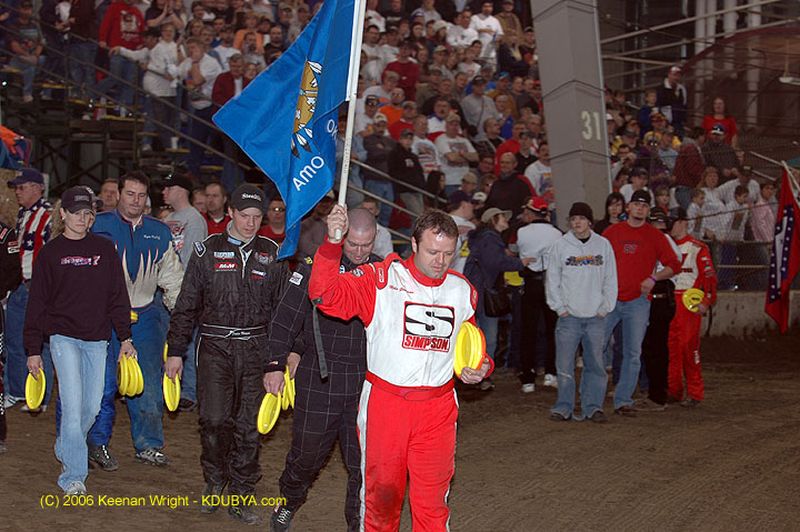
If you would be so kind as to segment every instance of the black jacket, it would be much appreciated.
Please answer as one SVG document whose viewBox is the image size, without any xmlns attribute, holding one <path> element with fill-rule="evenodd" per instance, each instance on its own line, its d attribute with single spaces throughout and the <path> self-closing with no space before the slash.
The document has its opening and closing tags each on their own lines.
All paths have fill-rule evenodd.
<svg viewBox="0 0 800 532">
<path fill-rule="evenodd" d="M 202 242 L 196 242 L 188 264 L 179 296 L 171 316 L 168 337 L 168 356 L 183 356 L 191 339 L 195 325 L 213 325 L 242 328 L 269 325 L 285 289 L 288 276 L 288 261 L 277 262 L 278 245 L 268 238 L 257 236 L 246 245 L 225 232 L 212 235 Z"/>
<path fill-rule="evenodd" d="M 313 307 L 308 296 L 308 287 L 312 266 L 312 257 L 306 257 L 297 267 L 290 280 L 271 327 L 269 342 L 270 361 L 269 370 L 284 371 L 288 354 L 293 351 L 303 356 L 317 356 L 316 346 L 313 329 Z M 327 316 L 317 311 L 321 338 L 326 359 L 351 364 L 366 366 L 366 337 L 363 323 L 357 317 L 347 321 Z M 350 271 L 358 267 L 343 254 L 339 273 Z M 383 259 L 371 253 L 366 263 L 379 262 Z"/>
<path fill-rule="evenodd" d="M 398 143 L 389 154 L 388 159 L 388 163 L 389 175 L 404 182 L 419 188 L 424 189 L 426 185 L 424 173 L 419 161 L 418 156 Z M 403 186 L 396 186 L 396 192 L 400 193 L 409 192 L 416 192 Z"/>
<path fill-rule="evenodd" d="M 485 208 L 495 207 L 504 210 L 511 210 L 514 218 L 519 215 L 526 198 L 534 195 L 527 178 L 515 172 L 511 174 L 502 175 L 493 184 L 485 204 Z"/>
<path fill-rule="evenodd" d="M 19 252 L 20 246 L 15 231 L 11 228 L 0 222 L 0 299 L 5 299 L 7 292 L 15 290 L 22 280 L 21 269 L 21 265 Z M 2 323 L 0 323 L 0 331 L 2 331 Z"/>
</svg>

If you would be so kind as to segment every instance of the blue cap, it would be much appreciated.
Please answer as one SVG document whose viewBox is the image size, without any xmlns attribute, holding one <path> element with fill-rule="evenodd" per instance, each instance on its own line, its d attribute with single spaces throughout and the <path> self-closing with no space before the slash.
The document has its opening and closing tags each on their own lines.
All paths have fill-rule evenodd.
<svg viewBox="0 0 800 532">
<path fill-rule="evenodd" d="M 27 183 L 34 183 L 44 185 L 44 179 L 42 174 L 37 170 L 33 168 L 23 168 L 18 170 L 14 179 L 8 181 L 8 186 L 13 187 Z"/>
</svg>

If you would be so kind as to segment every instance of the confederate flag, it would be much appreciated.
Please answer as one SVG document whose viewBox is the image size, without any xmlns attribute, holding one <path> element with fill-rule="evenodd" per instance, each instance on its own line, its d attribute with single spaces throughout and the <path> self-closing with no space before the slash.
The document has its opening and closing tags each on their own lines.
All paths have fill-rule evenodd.
<svg viewBox="0 0 800 532">
<path fill-rule="evenodd" d="M 773 245 L 770 262 L 770 272 L 765 307 L 766 313 L 775 320 L 779 327 L 782 334 L 788 329 L 789 319 L 790 287 L 800 268 L 800 228 L 796 225 L 800 220 L 800 188 L 797 182 L 786 167 L 783 172 Z"/>
</svg>

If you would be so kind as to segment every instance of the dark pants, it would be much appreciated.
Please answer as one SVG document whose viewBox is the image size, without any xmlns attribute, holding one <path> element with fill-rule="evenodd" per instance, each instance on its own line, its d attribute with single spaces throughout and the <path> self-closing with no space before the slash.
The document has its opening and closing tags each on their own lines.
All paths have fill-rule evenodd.
<svg viewBox="0 0 800 532">
<path fill-rule="evenodd" d="M 261 358 L 267 347 L 266 336 L 244 340 L 226 340 L 207 337 L 201 334 L 198 343 L 198 359 L 197 376 L 200 432 L 202 448 L 200 460 L 205 481 L 219 486 L 229 482 L 228 493 L 246 495 L 254 493 L 256 484 L 260 477 L 259 457 L 260 443 L 256 420 L 260 405 L 264 395 L 263 383 L 263 363 Z"/>
<path fill-rule="evenodd" d="M 1 304 L 0 307 L 0 442 L 5 441 L 7 433 L 5 410 L 4 404 L 5 400 L 3 381 L 3 373 L 5 357 L 4 346 L 4 312 Z"/>
<path fill-rule="evenodd" d="M 668 339 L 670 324 L 675 314 L 675 306 L 674 289 L 671 281 L 658 281 L 653 290 L 653 297 L 650 308 L 649 323 L 642 347 L 642 356 L 648 380 L 648 396 L 654 403 L 665 404 L 667 399 L 667 380 L 669 361 Z"/>
<path fill-rule="evenodd" d="M 522 345 L 520 354 L 521 372 L 520 377 L 522 384 L 533 383 L 535 379 L 535 356 L 536 334 L 540 320 L 544 320 L 545 335 L 547 344 L 546 349 L 545 372 L 553 375 L 557 374 L 555 362 L 555 329 L 558 316 L 547 306 L 544 281 L 543 277 L 532 278 L 526 276 L 522 299 Z"/>
<path fill-rule="evenodd" d="M 210 146 L 215 130 L 205 122 L 211 122 L 215 109 L 213 105 L 203 109 L 194 109 L 190 127 L 190 135 L 192 139 L 206 145 Z M 205 147 L 195 142 L 190 142 L 190 151 L 187 166 L 190 172 L 197 178 L 201 178 L 201 173 L 200 168 L 203 164 Z"/>
<path fill-rule="evenodd" d="M 292 444 L 286 460 L 286 465 L 279 482 L 282 496 L 287 499 L 287 507 L 294 512 L 304 503 L 309 489 L 327 460 L 338 438 L 348 476 L 345 515 L 349 530 L 359 530 L 360 501 L 359 494 L 362 482 L 360 465 L 361 457 L 356 424 L 360 397 L 366 369 L 365 364 L 348 364 L 328 359 L 329 377 L 321 382 L 316 353 L 312 351 L 303 357 L 295 376 L 296 392 Z"/>
</svg>

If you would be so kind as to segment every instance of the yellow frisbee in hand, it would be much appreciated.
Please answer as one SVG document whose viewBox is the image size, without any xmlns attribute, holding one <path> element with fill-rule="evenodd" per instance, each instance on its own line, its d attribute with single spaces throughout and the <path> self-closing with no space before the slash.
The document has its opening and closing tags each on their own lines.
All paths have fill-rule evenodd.
<svg viewBox="0 0 800 532">
<path fill-rule="evenodd" d="M 691 312 L 695 313 L 699 312 L 699 306 L 702 302 L 705 296 L 704 292 L 702 290 L 695 288 L 689 288 L 683 293 L 682 297 L 682 301 L 685 307 Z"/>
<path fill-rule="evenodd" d="M 130 378 L 129 381 L 128 396 L 132 397 L 141 394 L 143 391 L 143 375 L 137 359 L 133 357 L 126 357 L 127 361 Z"/>
<path fill-rule="evenodd" d="M 126 360 L 128 358 L 124 356 L 119 359 L 117 369 L 117 381 L 119 393 L 124 396 L 128 395 L 128 390 L 130 386 L 131 377 L 132 378 L 129 367 Z"/>
<path fill-rule="evenodd" d="M 181 390 L 180 385 L 180 378 L 177 374 L 174 379 L 170 379 L 165 372 L 163 379 L 163 392 L 165 403 L 169 411 L 173 412 L 178 408 L 178 404 L 180 400 L 180 394 Z"/>
<path fill-rule="evenodd" d="M 289 377 L 289 371 L 287 367 L 286 372 L 287 380 L 287 384 L 289 388 L 289 394 L 288 392 L 289 399 L 289 403 L 292 408 L 294 408 L 295 404 L 296 391 L 295 382 L 295 378 Z"/>
<path fill-rule="evenodd" d="M 274 426 L 279 416 L 281 409 L 281 394 L 277 396 L 268 392 L 262 401 L 257 418 L 257 428 L 260 434 L 267 434 Z"/>
<path fill-rule="evenodd" d="M 454 371 L 457 376 L 460 376 L 462 371 L 466 366 L 475 369 L 479 368 L 485 352 L 485 338 L 481 330 L 469 322 L 464 322 L 461 327 L 457 336 L 456 341 L 454 363 Z"/>
<path fill-rule="evenodd" d="M 167 362 L 168 354 L 168 345 L 169 344 L 165 343 L 163 351 L 163 362 L 165 363 Z"/>
<path fill-rule="evenodd" d="M 29 373 L 26 380 L 25 389 L 25 397 L 26 403 L 29 409 L 34 410 L 38 409 L 42 402 L 45 394 L 46 386 L 46 378 L 43 368 L 39 370 L 39 377 L 34 377 L 33 373 Z"/>
</svg>

